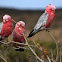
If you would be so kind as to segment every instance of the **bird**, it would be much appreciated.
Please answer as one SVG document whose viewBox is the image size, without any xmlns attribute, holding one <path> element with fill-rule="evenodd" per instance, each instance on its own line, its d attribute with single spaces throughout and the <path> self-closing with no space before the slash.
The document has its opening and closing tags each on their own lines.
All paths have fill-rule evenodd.
<svg viewBox="0 0 62 62">
<path fill-rule="evenodd" d="M 25 22 L 22 21 L 20 21 L 16 23 L 14 30 L 13 30 L 13 39 L 15 42 L 25 43 L 25 38 L 24 38 L 24 35 L 26 36 L 26 31 L 25 31 Z M 24 49 L 23 48 L 16 49 L 16 51 L 24 51 Z M 23 34 L 25 34 L 23 35 Z M 16 46 L 16 47 L 18 47 Z"/>
<path fill-rule="evenodd" d="M 47 31 L 51 24 L 52 24 L 53 20 L 54 20 L 56 7 L 54 5 L 50 4 L 46 6 L 45 12 L 41 15 L 33 29 L 29 34 L 27 38 L 29 38 L 33 36 L 40 31 L 45 30 Z"/>
<path fill-rule="evenodd" d="M 2 38 L 8 38 L 8 36 L 12 33 L 13 29 L 13 26 L 11 16 L 7 14 L 6 13 L 3 17 L 3 19 L 1 23 L 0 24 L 0 40 L 1 42 Z"/>
</svg>

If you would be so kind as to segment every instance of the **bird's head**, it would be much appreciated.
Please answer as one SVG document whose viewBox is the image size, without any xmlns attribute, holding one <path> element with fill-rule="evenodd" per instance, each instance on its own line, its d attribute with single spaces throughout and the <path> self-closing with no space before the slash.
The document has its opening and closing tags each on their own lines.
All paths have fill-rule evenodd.
<svg viewBox="0 0 62 62">
<path fill-rule="evenodd" d="M 4 23 L 9 22 L 13 22 L 11 20 L 11 16 L 10 16 L 6 14 L 3 16 L 3 21 Z"/>
<path fill-rule="evenodd" d="M 19 21 L 18 23 L 17 21 L 16 28 L 19 28 L 21 31 L 22 27 L 24 30 L 25 26 L 25 23 L 23 21 Z"/>
<path fill-rule="evenodd" d="M 53 13 L 54 15 L 56 7 L 51 4 L 50 4 L 46 7 L 45 12 L 49 13 Z"/>
</svg>

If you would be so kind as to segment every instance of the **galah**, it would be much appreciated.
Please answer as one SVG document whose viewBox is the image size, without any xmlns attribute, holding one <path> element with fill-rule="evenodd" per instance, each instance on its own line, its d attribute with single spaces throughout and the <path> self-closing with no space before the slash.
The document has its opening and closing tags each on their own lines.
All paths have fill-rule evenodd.
<svg viewBox="0 0 62 62">
<path fill-rule="evenodd" d="M 22 21 L 18 21 L 20 22 L 17 22 L 13 31 L 13 40 L 16 42 L 25 43 L 25 41 L 24 34 L 26 37 L 25 30 L 25 23 Z M 16 50 L 18 51 L 24 51 L 24 49 L 22 48 L 18 49 Z"/>
<path fill-rule="evenodd" d="M 6 14 L 3 16 L 3 20 L 0 24 L 0 42 L 2 39 L 2 37 L 6 38 L 12 33 L 13 29 L 13 27 L 11 17 L 12 16 Z"/>
<path fill-rule="evenodd" d="M 46 7 L 45 11 L 40 17 L 37 23 L 34 28 L 30 33 L 28 37 L 28 38 L 33 36 L 34 35 L 38 32 L 43 30 L 47 30 L 48 28 L 48 26 L 49 28 L 52 23 L 55 16 L 55 11 L 56 7 L 51 4 L 50 4 Z"/>
</svg>

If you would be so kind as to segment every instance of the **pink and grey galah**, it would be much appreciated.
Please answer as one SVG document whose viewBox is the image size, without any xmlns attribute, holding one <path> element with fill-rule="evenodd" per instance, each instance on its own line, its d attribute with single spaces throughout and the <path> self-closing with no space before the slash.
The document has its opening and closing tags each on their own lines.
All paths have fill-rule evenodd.
<svg viewBox="0 0 62 62">
<path fill-rule="evenodd" d="M 50 26 L 52 23 L 55 16 L 55 11 L 56 7 L 51 4 L 47 5 L 47 6 L 44 13 L 41 15 L 37 23 L 34 28 L 30 33 L 28 37 L 28 38 L 33 36 L 34 35 L 38 32 L 43 30 L 47 30 Z"/>
<path fill-rule="evenodd" d="M 15 29 L 13 30 L 13 39 L 15 42 L 25 43 L 25 38 L 24 38 L 24 35 L 26 36 L 26 33 L 25 33 L 25 23 L 22 21 L 17 22 L 15 26 Z M 24 49 L 21 48 L 20 49 L 17 49 L 18 51 L 23 51 Z M 23 35 L 23 34 L 25 34 Z"/>
<path fill-rule="evenodd" d="M 3 37 L 7 38 L 12 32 L 13 31 L 13 27 L 11 17 L 11 16 L 6 14 L 3 16 L 3 20 L 0 24 L 0 42 L 2 40 L 2 36 Z"/>
</svg>

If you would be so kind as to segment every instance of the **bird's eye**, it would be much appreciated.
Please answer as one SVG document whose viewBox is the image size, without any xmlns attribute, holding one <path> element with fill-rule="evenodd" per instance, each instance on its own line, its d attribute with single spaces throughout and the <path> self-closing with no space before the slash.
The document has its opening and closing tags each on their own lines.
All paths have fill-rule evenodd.
<svg viewBox="0 0 62 62">
<path fill-rule="evenodd" d="M 5 20 L 8 21 L 8 19 Z"/>
<path fill-rule="evenodd" d="M 21 25 L 24 26 L 24 24 Z"/>
</svg>

